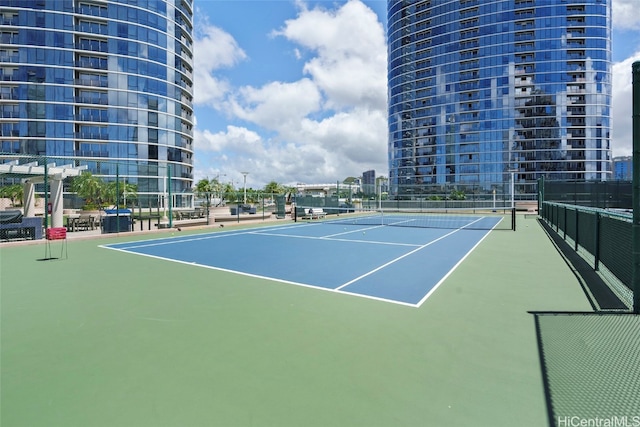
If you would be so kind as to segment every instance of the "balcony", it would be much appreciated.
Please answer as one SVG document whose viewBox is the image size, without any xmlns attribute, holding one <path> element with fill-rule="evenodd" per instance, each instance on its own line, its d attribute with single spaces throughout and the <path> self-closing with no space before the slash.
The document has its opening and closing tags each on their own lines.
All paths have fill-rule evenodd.
<svg viewBox="0 0 640 427">
<path fill-rule="evenodd" d="M 97 87 L 108 87 L 108 81 L 105 79 L 76 79 L 75 82 L 76 85 L 84 86 Z"/>
<path fill-rule="evenodd" d="M 74 133 L 76 139 L 95 140 L 108 140 L 109 136 L 108 132 L 96 132 L 83 131 L 79 132 L 75 132 L 75 135 Z"/>
</svg>

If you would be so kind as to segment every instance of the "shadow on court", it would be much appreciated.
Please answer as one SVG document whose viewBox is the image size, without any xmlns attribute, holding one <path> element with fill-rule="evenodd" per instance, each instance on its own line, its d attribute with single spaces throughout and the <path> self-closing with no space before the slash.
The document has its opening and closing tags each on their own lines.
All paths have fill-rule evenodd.
<svg viewBox="0 0 640 427">
<path fill-rule="evenodd" d="M 624 303 L 611 289 L 587 261 L 583 258 L 563 239 L 544 221 L 538 220 L 539 223 L 554 244 L 556 248 L 567 264 L 571 269 L 581 285 L 586 296 L 594 310 L 627 310 L 628 308 Z"/>
<path fill-rule="evenodd" d="M 624 313 L 591 313 L 531 312 L 534 316 L 550 426 L 587 425 L 619 425 L 628 426 L 640 424 L 640 395 L 637 388 L 640 383 L 640 315 Z"/>
</svg>

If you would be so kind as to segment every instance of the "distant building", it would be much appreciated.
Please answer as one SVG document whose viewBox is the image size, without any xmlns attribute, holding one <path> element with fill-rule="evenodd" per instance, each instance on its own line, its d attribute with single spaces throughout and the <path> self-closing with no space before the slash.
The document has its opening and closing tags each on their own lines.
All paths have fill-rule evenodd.
<svg viewBox="0 0 640 427">
<path fill-rule="evenodd" d="M 536 180 L 542 176 L 552 180 L 607 180 L 612 178 L 610 148 L 612 63 L 611 48 L 611 1 L 597 0 L 564 1 L 536 0 L 463 0 L 457 1 L 409 0 L 389 0 L 388 5 L 388 100 L 390 197 L 411 198 L 416 195 L 453 189 L 488 195 L 508 188 L 514 173 L 516 195 L 533 196 L 537 191 Z"/>
<path fill-rule="evenodd" d="M 617 157 L 613 158 L 614 180 L 620 180 L 631 181 L 632 179 L 633 170 L 632 157 L 630 156 L 623 157 Z"/>
<path fill-rule="evenodd" d="M 362 183 L 362 190 L 365 195 L 373 195 L 377 193 L 376 186 L 376 177 L 375 170 L 371 170 L 363 172 Z"/>
</svg>

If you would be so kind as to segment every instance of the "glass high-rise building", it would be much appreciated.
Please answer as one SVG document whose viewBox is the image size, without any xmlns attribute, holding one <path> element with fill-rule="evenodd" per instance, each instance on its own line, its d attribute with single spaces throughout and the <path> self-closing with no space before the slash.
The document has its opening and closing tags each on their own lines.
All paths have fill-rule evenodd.
<svg viewBox="0 0 640 427">
<path fill-rule="evenodd" d="M 633 161 L 632 156 L 626 156 L 622 157 L 613 157 L 613 171 L 615 180 L 622 180 L 631 181 L 633 178 Z"/>
<path fill-rule="evenodd" d="M 87 166 L 89 171 L 109 181 L 117 176 L 136 187 L 141 205 L 156 206 L 168 186 L 176 196 L 173 203 L 178 206 L 190 202 L 185 194 L 193 187 L 193 89 L 193 7 L 192 0 L 0 0 L 0 151 L 4 154 L 47 156 L 77 166 Z M 166 176 L 172 176 L 168 185 Z"/>
<path fill-rule="evenodd" d="M 390 197 L 409 198 L 414 195 L 453 189 L 483 194 L 508 188 L 513 175 L 516 198 L 536 195 L 536 179 L 605 180 L 611 177 L 610 138 L 611 76 L 611 0 L 388 0 L 388 44 Z"/>
<path fill-rule="evenodd" d="M 373 195 L 377 194 L 378 190 L 376 187 L 376 179 L 375 170 L 369 170 L 364 172 L 363 171 L 362 180 L 362 192 L 366 195 Z"/>
</svg>

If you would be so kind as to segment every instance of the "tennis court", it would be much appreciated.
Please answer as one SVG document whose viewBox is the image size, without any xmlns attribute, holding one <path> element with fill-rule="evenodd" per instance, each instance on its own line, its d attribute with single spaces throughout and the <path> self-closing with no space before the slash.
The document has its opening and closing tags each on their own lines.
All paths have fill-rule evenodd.
<svg viewBox="0 0 640 427">
<path fill-rule="evenodd" d="M 356 215 L 339 218 L 251 230 L 210 233 L 196 236 L 177 236 L 149 241 L 131 242 L 103 246 L 107 248 L 177 262 L 297 285 L 418 307 L 502 219 L 468 215 L 443 228 L 409 227 L 405 224 L 425 219 L 402 215 L 383 225 L 380 219 Z M 386 226 L 401 223 L 401 227 Z"/>
<path fill-rule="evenodd" d="M 42 262 L 43 244 L 0 246 L 2 397 L 1 425 L 64 426 L 289 426 L 546 425 L 548 420 L 533 311 L 588 310 L 589 305 L 576 279 L 535 220 L 520 220 L 517 233 L 462 229 L 428 246 L 422 246 L 454 230 L 392 227 L 333 225 L 312 221 L 307 223 L 273 222 L 279 225 L 197 230 L 169 231 L 69 240 L 69 259 Z M 391 271 L 411 258 L 410 267 L 426 277 L 443 261 L 431 262 L 431 257 L 459 264 L 419 308 L 413 307 L 429 292 L 418 273 Z M 402 298 L 392 295 L 393 286 L 412 279 L 422 287 L 412 296 L 405 288 Z M 334 289 L 416 249 L 420 249 L 342 289 Z M 441 253 L 458 244 L 455 239 L 463 239 L 472 251 L 456 250 L 456 255 Z M 375 278 L 388 292 L 382 298 L 366 281 Z M 452 268 L 444 268 L 429 281 L 436 283 Z M 313 274 L 301 274 L 309 265 L 315 268 Z M 200 241 L 204 250 L 193 250 Z"/>
</svg>

